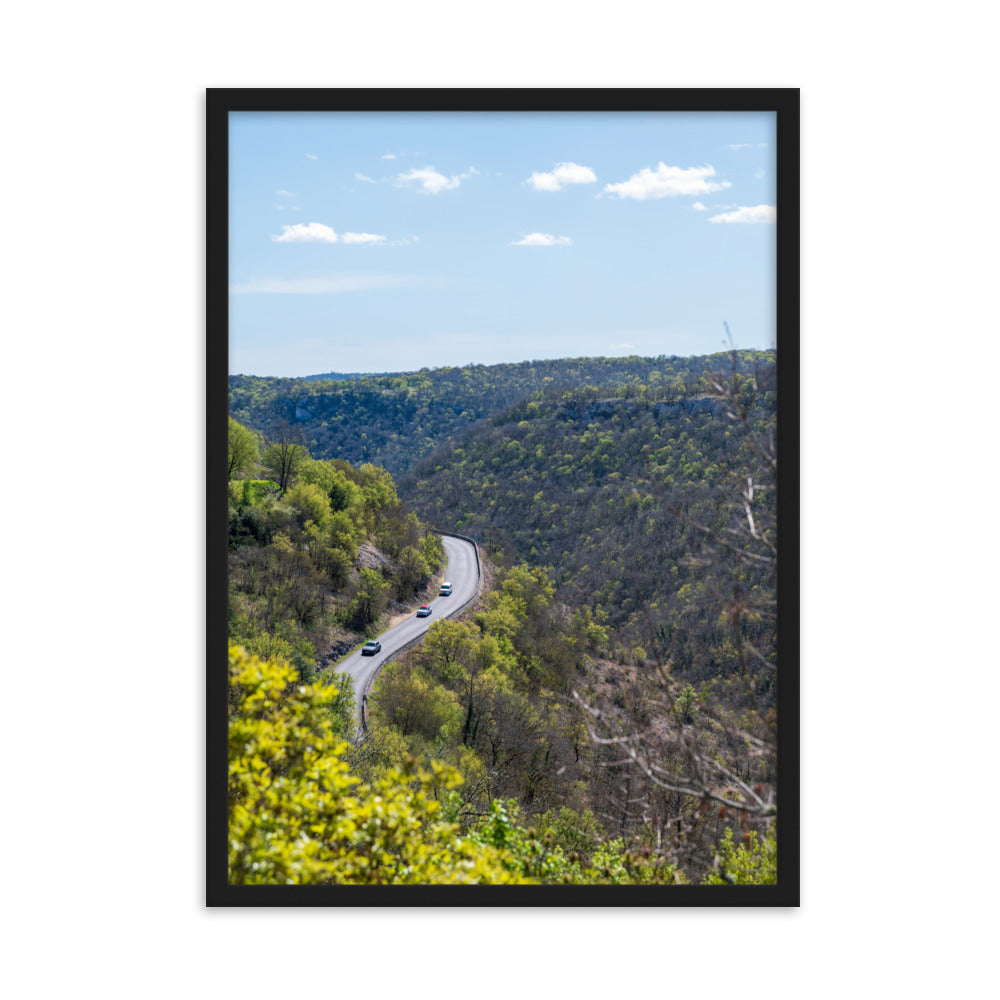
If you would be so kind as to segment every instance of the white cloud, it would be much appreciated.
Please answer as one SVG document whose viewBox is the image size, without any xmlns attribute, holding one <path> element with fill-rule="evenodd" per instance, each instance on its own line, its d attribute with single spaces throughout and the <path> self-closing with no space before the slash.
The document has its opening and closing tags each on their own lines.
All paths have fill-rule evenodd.
<svg viewBox="0 0 1000 1000">
<path fill-rule="evenodd" d="M 730 181 L 716 182 L 707 179 L 715 176 L 715 169 L 711 166 L 684 168 L 668 166 L 661 161 L 655 171 L 645 167 L 624 182 L 606 185 L 604 191 L 622 198 L 631 198 L 639 200 L 656 199 L 670 196 L 706 194 L 730 187 Z"/>
<path fill-rule="evenodd" d="M 414 169 L 406 173 L 398 175 L 394 182 L 396 186 L 407 186 L 414 182 L 418 183 L 425 193 L 436 194 L 442 191 L 457 188 L 462 180 L 467 178 L 469 174 L 461 174 L 449 178 L 436 171 L 434 167 L 424 167 Z"/>
<path fill-rule="evenodd" d="M 338 241 L 337 233 L 330 227 L 319 223 L 311 222 L 307 224 L 283 225 L 281 235 L 271 235 L 272 241 L 285 243 L 298 242 L 309 242 L 334 243 Z"/>
<path fill-rule="evenodd" d="M 397 159 L 396 154 L 390 153 L 386 153 L 381 156 L 381 160 L 392 160 Z"/>
<path fill-rule="evenodd" d="M 280 204 L 275 203 L 273 207 L 274 207 L 274 209 L 278 211 L 282 211 L 284 210 L 284 206 Z"/>
<path fill-rule="evenodd" d="M 615 351 L 634 351 L 637 349 L 635 345 L 628 343 L 610 344 L 610 350 Z"/>
<path fill-rule="evenodd" d="M 705 211 L 707 210 L 705 205 L 699 201 L 697 201 L 691 206 L 694 210 L 699 211 Z"/>
<path fill-rule="evenodd" d="M 312 160 L 318 160 L 319 156 L 315 154 L 307 153 L 306 152 L 306 157 Z"/>
<path fill-rule="evenodd" d="M 597 176 L 591 168 L 570 162 L 558 163 L 552 172 L 533 172 L 526 182 L 535 190 L 555 192 L 561 190 L 565 185 L 597 182 Z"/>
<path fill-rule="evenodd" d="M 554 236 L 550 234 L 536 232 L 524 236 L 521 240 L 511 243 L 512 246 L 568 246 L 572 244 L 571 238 L 564 236 Z"/>
<path fill-rule="evenodd" d="M 771 224 L 776 222 L 776 207 L 767 205 L 759 205 L 751 207 L 741 206 L 734 211 L 712 216 L 708 221 L 712 223 L 764 223 Z"/>
<path fill-rule="evenodd" d="M 762 168 L 758 168 L 755 172 L 755 178 L 759 179 L 763 179 L 766 174 L 765 170 Z"/>
<path fill-rule="evenodd" d="M 293 211 L 302 211 L 301 206 L 292 206 L 291 209 Z"/>
<path fill-rule="evenodd" d="M 404 275 L 350 275 L 328 278 L 290 279 L 262 279 L 241 284 L 230 285 L 230 294 L 333 294 L 345 292 L 375 290 L 392 287 L 410 287 L 422 283 L 420 278 Z"/>
<path fill-rule="evenodd" d="M 290 198 L 294 197 L 293 193 L 283 189 L 274 192 L 276 196 Z"/>
<path fill-rule="evenodd" d="M 354 176 L 357 180 L 372 184 L 376 183 L 373 179 L 361 173 L 356 173 Z"/>
<path fill-rule="evenodd" d="M 367 233 L 362 233 L 344 232 L 341 238 L 345 244 L 385 244 L 387 241 L 386 236 Z"/>
<path fill-rule="evenodd" d="M 752 148 L 753 144 L 751 143 L 738 143 L 734 144 L 729 144 L 729 148 L 732 150 L 738 150 Z"/>
</svg>

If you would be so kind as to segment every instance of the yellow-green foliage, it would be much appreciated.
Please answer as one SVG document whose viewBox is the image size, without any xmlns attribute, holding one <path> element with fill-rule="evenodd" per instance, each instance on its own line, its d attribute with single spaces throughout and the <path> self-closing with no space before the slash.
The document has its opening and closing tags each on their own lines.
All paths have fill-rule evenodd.
<svg viewBox="0 0 1000 1000">
<path fill-rule="evenodd" d="M 719 885 L 730 884 L 775 884 L 777 880 L 777 855 L 776 830 L 772 824 L 761 840 L 756 831 L 750 832 L 739 846 L 733 844 L 733 831 L 728 827 L 720 844 L 720 863 L 718 869 L 705 877 L 702 883 Z"/>
<path fill-rule="evenodd" d="M 299 482 L 290 489 L 286 495 L 286 503 L 296 509 L 300 526 L 311 520 L 322 529 L 326 527 L 332 514 L 331 503 L 328 494 L 319 486 L 304 482 Z"/>
<path fill-rule="evenodd" d="M 589 862 L 575 850 L 567 852 L 559 842 L 553 829 L 526 828 L 520 825 L 519 809 L 515 801 L 492 802 L 488 819 L 473 835 L 479 841 L 503 850 L 505 864 L 514 872 L 546 884 L 667 885 L 684 884 L 688 881 L 683 872 L 657 858 L 648 858 L 627 849 L 623 840 L 619 838 L 597 844 Z"/>
<path fill-rule="evenodd" d="M 230 480 L 245 475 L 255 467 L 259 458 L 259 446 L 254 433 L 236 421 L 230 415 L 228 427 L 228 476 Z"/>
<path fill-rule="evenodd" d="M 436 763 L 428 772 L 403 764 L 366 785 L 353 775 L 344 757 L 350 747 L 333 734 L 328 708 L 336 699 L 336 688 L 319 684 L 302 686 L 289 664 L 249 656 L 240 647 L 229 648 L 230 691 L 229 762 L 229 879 L 232 884 L 428 884 L 531 883 L 493 847 L 460 836 L 457 825 L 443 821 L 436 797 L 462 782 L 456 769 Z"/>
</svg>

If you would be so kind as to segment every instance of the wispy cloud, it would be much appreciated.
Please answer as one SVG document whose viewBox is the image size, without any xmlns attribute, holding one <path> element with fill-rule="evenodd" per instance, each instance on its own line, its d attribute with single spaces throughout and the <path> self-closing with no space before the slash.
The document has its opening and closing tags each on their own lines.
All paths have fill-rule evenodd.
<svg viewBox="0 0 1000 1000">
<path fill-rule="evenodd" d="M 527 183 L 536 191 L 542 191 L 555 192 L 570 184 L 583 184 L 596 182 L 597 178 L 595 173 L 590 167 L 582 166 L 572 162 L 562 162 L 556 164 L 555 168 L 548 172 L 535 172 L 527 179 Z"/>
<path fill-rule="evenodd" d="M 271 236 L 272 241 L 284 243 L 307 242 L 335 243 L 339 240 L 336 232 L 330 227 L 319 223 L 312 222 L 305 224 L 283 225 L 281 234 Z"/>
<path fill-rule="evenodd" d="M 344 232 L 341 238 L 345 244 L 387 244 L 387 238 L 383 235 L 363 233 Z"/>
<path fill-rule="evenodd" d="M 776 222 L 776 207 L 767 205 L 760 205 L 751 207 L 742 206 L 731 212 L 724 213 L 710 217 L 708 221 L 712 223 L 759 223 L 772 224 Z"/>
<path fill-rule="evenodd" d="M 616 344 L 612 344 L 609 349 L 613 351 L 634 351 L 637 349 L 635 345 L 628 343 L 620 343 Z"/>
<path fill-rule="evenodd" d="M 282 197 L 291 198 L 295 196 L 292 192 L 282 189 L 274 192 L 276 196 Z"/>
<path fill-rule="evenodd" d="M 366 291 L 400 287 L 412 287 L 425 283 L 420 277 L 407 275 L 347 275 L 327 278 L 285 279 L 261 279 L 240 284 L 231 285 L 229 289 L 231 294 L 303 294 L 307 295 L 330 294 L 358 291 Z"/>
<path fill-rule="evenodd" d="M 396 154 L 392 153 L 386 153 L 379 157 L 383 160 L 393 160 L 397 158 Z"/>
<path fill-rule="evenodd" d="M 428 166 L 421 168 L 416 168 L 397 176 L 394 182 L 396 186 L 410 186 L 414 184 L 418 185 L 424 193 L 437 194 L 445 190 L 450 190 L 459 187 L 461 181 L 468 178 L 471 174 L 467 173 L 455 175 L 450 178 L 436 171 L 434 167 Z"/>
<path fill-rule="evenodd" d="M 707 209 L 705 205 L 699 201 L 697 201 L 691 206 L 693 210 L 700 211 L 706 211 Z"/>
<path fill-rule="evenodd" d="M 509 244 L 515 246 L 567 246 L 572 245 L 572 240 L 567 236 L 554 236 L 550 234 L 538 232 L 534 232 L 525 236 L 520 240 Z"/>
<path fill-rule="evenodd" d="M 756 179 L 763 179 L 766 175 L 766 171 L 762 168 L 757 168 L 754 175 Z"/>
<path fill-rule="evenodd" d="M 306 157 L 311 160 L 318 160 L 319 156 L 315 154 L 307 153 L 306 152 Z"/>
<path fill-rule="evenodd" d="M 736 143 L 734 144 L 729 144 L 729 149 L 735 151 L 737 150 L 753 148 L 753 143 Z"/>
<path fill-rule="evenodd" d="M 354 178 L 360 181 L 372 184 L 376 183 L 373 179 L 361 173 L 355 173 Z"/>
<path fill-rule="evenodd" d="M 314 242 L 331 244 L 342 243 L 346 245 L 379 245 L 396 246 L 409 245 L 409 240 L 390 241 L 385 235 L 363 232 L 345 232 L 338 235 L 333 228 L 319 223 L 312 222 L 307 224 L 284 225 L 280 234 L 271 236 L 272 241 L 284 243 L 301 243 Z"/>
<path fill-rule="evenodd" d="M 711 165 L 686 168 L 667 165 L 661 161 L 655 171 L 645 167 L 624 182 L 606 185 L 603 191 L 621 198 L 630 198 L 638 200 L 656 199 L 681 195 L 697 195 L 715 192 L 731 186 L 730 182 L 708 180 L 715 176 L 715 169 Z"/>
</svg>

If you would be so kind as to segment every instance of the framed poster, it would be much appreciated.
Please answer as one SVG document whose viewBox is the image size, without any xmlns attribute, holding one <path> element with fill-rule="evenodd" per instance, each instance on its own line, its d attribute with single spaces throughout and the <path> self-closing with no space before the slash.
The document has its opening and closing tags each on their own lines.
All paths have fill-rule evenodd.
<svg viewBox="0 0 1000 1000">
<path fill-rule="evenodd" d="M 208 377 L 207 896 L 208 905 L 430 906 L 783 906 L 798 905 L 798 346 L 798 90 L 273 90 L 208 90 L 207 373 Z"/>
</svg>

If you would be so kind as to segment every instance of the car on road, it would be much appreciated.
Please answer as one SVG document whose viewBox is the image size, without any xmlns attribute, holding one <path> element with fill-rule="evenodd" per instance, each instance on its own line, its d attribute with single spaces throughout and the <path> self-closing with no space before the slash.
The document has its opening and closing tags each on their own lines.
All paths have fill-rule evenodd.
<svg viewBox="0 0 1000 1000">
<path fill-rule="evenodd" d="M 440 596 L 450 596 L 452 592 L 453 587 L 452 582 L 446 581 L 441 584 L 440 590 Z"/>
<path fill-rule="evenodd" d="M 381 643 L 376 640 L 372 640 L 365 643 L 361 651 L 361 655 L 374 655 L 381 651 Z"/>
<path fill-rule="evenodd" d="M 416 615 L 418 617 L 427 617 L 431 615 L 432 611 L 431 607 L 428 605 L 423 605 L 418 608 Z"/>
</svg>

